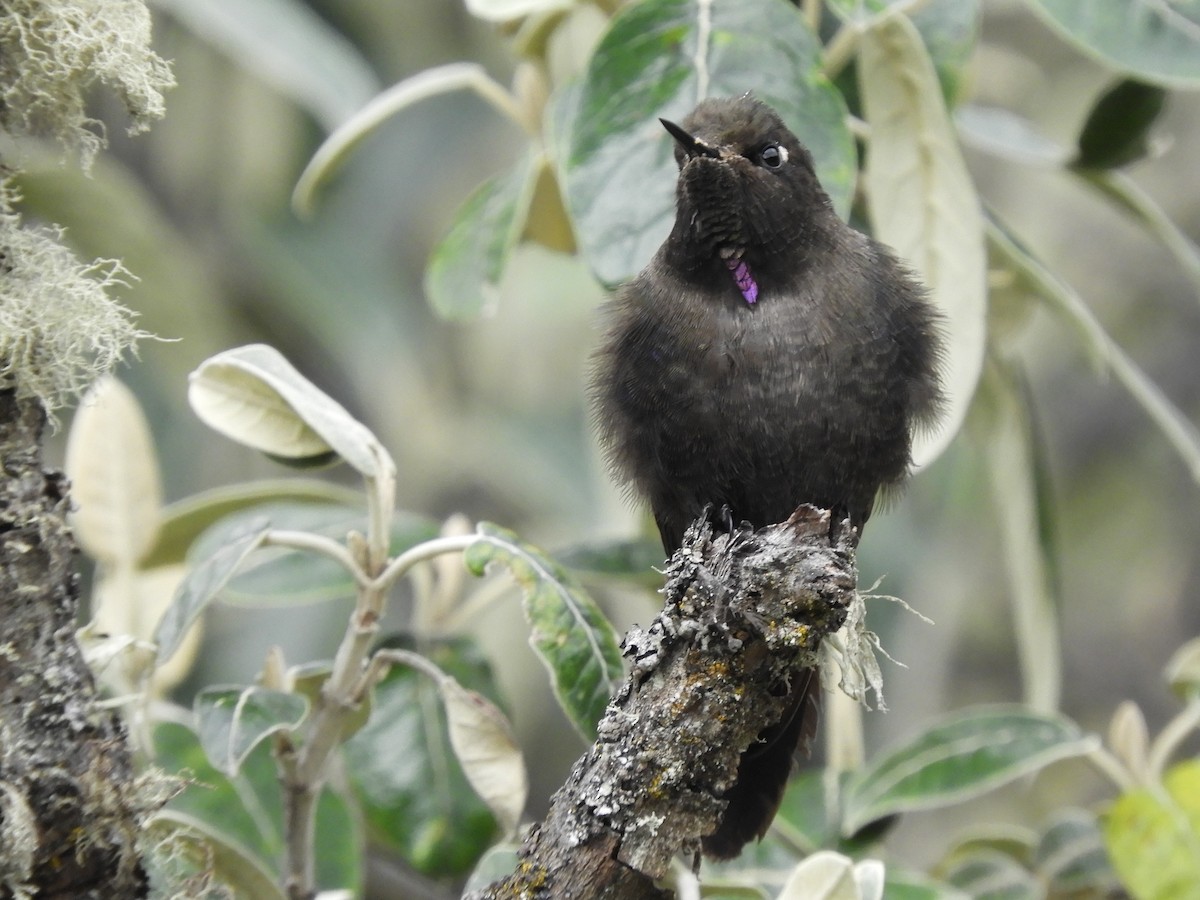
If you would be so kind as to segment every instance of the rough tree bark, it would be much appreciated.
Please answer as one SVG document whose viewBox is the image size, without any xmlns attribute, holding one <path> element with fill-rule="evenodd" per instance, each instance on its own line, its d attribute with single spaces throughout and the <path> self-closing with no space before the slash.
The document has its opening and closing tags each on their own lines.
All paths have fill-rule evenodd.
<svg viewBox="0 0 1200 900">
<path fill-rule="evenodd" d="M 821 639 L 841 627 L 856 590 L 855 533 L 847 523 L 831 523 L 829 513 L 803 505 L 787 522 L 752 532 L 746 530 L 715 536 L 703 519 L 694 524 L 668 566 L 664 608 L 648 629 L 632 629 L 622 645 L 632 671 L 600 723 L 597 743 L 577 762 L 563 787 L 554 795 L 546 820 L 531 830 L 520 851 L 521 865 L 508 878 L 472 895 L 479 900 L 513 897 L 648 900 L 674 896 L 656 885 L 677 853 L 698 853 L 702 836 L 714 830 L 723 807 L 720 794 L 734 780 L 741 751 L 783 713 L 784 686 L 814 663 Z"/>
<path fill-rule="evenodd" d="M 76 546 L 64 519 L 68 503 L 64 476 L 42 469 L 41 440 L 46 418 L 39 401 L 19 399 L 12 389 L 0 390 L 0 615 L 0 900 L 33 895 L 42 900 L 122 899 L 146 897 L 146 877 L 134 847 L 144 809 L 139 797 L 123 725 L 115 714 L 97 709 L 95 684 L 75 639 L 78 587 L 73 565 Z"/>
</svg>

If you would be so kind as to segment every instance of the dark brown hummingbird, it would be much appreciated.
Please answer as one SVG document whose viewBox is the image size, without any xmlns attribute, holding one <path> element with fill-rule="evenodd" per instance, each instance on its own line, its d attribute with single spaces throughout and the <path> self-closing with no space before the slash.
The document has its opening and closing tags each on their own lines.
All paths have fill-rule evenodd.
<svg viewBox="0 0 1200 900">
<path fill-rule="evenodd" d="M 686 527 L 708 508 L 729 522 L 744 521 L 757 528 L 786 520 L 801 503 L 813 504 L 862 529 L 881 490 L 898 486 L 908 474 L 913 432 L 935 423 L 941 400 L 938 373 L 941 343 L 938 317 L 916 278 L 889 249 L 841 221 L 816 176 L 811 155 L 769 106 L 749 96 L 705 100 L 679 124 L 664 120 L 679 168 L 674 229 L 644 270 L 606 305 L 608 331 L 596 358 L 591 391 L 603 447 L 618 478 L 648 500 L 668 554 L 679 548 Z M 796 751 L 814 731 L 819 680 L 811 670 L 806 683 L 789 685 L 789 712 L 744 752 L 719 827 L 702 841 L 705 853 L 718 859 L 736 856 L 747 842 L 764 834 L 778 809 Z"/>
</svg>

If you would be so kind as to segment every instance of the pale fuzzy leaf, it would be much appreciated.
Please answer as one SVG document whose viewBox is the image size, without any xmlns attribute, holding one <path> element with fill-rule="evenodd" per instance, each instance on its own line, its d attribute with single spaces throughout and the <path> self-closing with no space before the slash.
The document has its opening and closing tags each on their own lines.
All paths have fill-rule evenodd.
<svg viewBox="0 0 1200 900">
<path fill-rule="evenodd" d="M 573 0 L 465 0 L 466 9 L 475 17 L 492 22 L 502 22 L 530 15 L 539 14 L 565 9 L 573 5 Z"/>
<path fill-rule="evenodd" d="M 793 869 L 776 900 L 864 900 L 855 879 L 853 859 L 825 849 L 807 857 Z"/>
<path fill-rule="evenodd" d="M 1124 700 L 1116 709 L 1109 726 L 1108 743 L 1113 752 L 1139 783 L 1144 783 L 1150 774 L 1148 762 L 1149 748 L 1149 736 L 1147 724 L 1143 713 L 1136 703 Z"/>
<path fill-rule="evenodd" d="M 471 63 L 453 63 L 425 70 L 379 93 L 334 131 L 317 150 L 301 174 L 293 191 L 292 206 L 298 215 L 305 217 L 311 214 L 316 193 L 346 159 L 358 144 L 399 111 L 431 97 L 469 88 L 517 122 L 522 120 L 520 111 L 510 94 L 489 76 L 481 66 Z"/>
<path fill-rule="evenodd" d="M 1200 692 L 1200 638 L 1196 638 L 1185 644 L 1173 654 L 1165 669 L 1165 678 L 1176 693 L 1184 697 L 1193 696 Z"/>
<path fill-rule="evenodd" d="M 868 859 L 856 862 L 853 873 L 855 881 L 863 900 L 883 900 L 885 887 L 886 877 L 885 865 L 881 860 Z"/>
<path fill-rule="evenodd" d="M 162 494 L 158 462 L 147 421 L 131 391 L 114 377 L 107 376 L 96 383 L 85 397 L 72 425 L 66 452 L 66 467 L 76 508 L 72 515 L 72 525 L 84 552 L 105 566 L 134 566 L 152 548 L 159 529 Z"/>
<path fill-rule="evenodd" d="M 1042 16 L 1062 38 L 1084 53 L 1097 58 L 1107 67 L 1135 74 L 1139 79 L 1170 87 L 1193 89 L 1200 85 L 1200 7 L 1191 0 L 1123 0 L 1119 2 L 1097 2 L 1093 0 L 1034 0 L 1027 5 Z"/>
<path fill-rule="evenodd" d="M 873 821 L 898 812 L 944 807 L 968 800 L 1022 776 L 1036 772 L 1055 761 L 1093 752 L 1099 743 L 1062 716 L 1040 714 L 1023 707 L 1002 705 L 966 709 L 946 718 L 905 743 L 875 757 L 845 785 L 843 831 L 847 836 Z"/>
<path fill-rule="evenodd" d="M 934 304 L 945 318 L 947 341 L 942 369 L 948 405 L 936 429 L 916 436 L 912 455 L 916 466 L 926 465 L 940 454 L 959 430 L 973 396 L 982 366 L 986 333 L 986 259 L 980 203 L 961 154 L 952 122 L 945 107 L 934 67 L 912 22 L 902 15 L 888 15 L 862 37 L 859 59 L 861 95 L 870 132 L 865 172 L 871 222 L 875 236 L 915 268 L 928 287 Z"/>
<path fill-rule="evenodd" d="M 98 630 L 90 624 L 77 630 L 75 638 L 82 652 L 85 663 L 104 688 L 107 695 L 119 703 L 127 700 L 140 700 L 145 696 L 146 675 L 152 671 L 156 660 L 157 648 L 154 644 L 137 640 L 129 634 L 109 634 Z"/>
<path fill-rule="evenodd" d="M 505 834 L 512 835 L 524 808 L 528 791 L 528 780 L 523 757 L 507 719 L 499 709 L 479 693 L 465 688 L 451 677 L 446 676 L 439 685 L 446 712 L 451 745 L 471 786 L 494 814 Z"/>
<path fill-rule="evenodd" d="M 155 0 L 155 4 L 173 15 L 201 37 L 310 111 L 327 128 L 333 128 L 378 91 L 378 82 L 369 64 L 350 41 L 307 5 L 289 0 Z"/>
<path fill-rule="evenodd" d="M 119 574 L 105 575 L 97 579 L 92 598 L 94 613 L 92 628 L 99 633 L 127 636 L 138 641 L 140 646 L 153 641 L 155 628 L 171 603 L 187 572 L 186 565 L 177 564 Z M 199 649 L 203 632 L 203 623 L 197 619 L 187 629 L 177 651 L 168 659 L 160 660 L 151 681 L 151 693 L 159 697 L 183 680 L 190 671 Z M 122 668 L 122 674 L 134 683 L 140 674 L 141 656 L 134 656 Z"/>
<path fill-rule="evenodd" d="M 272 387 L 254 374 L 235 364 L 228 364 L 219 356 L 206 361 L 191 375 L 188 395 L 190 404 L 198 417 L 208 425 L 228 437 L 260 451 L 287 458 L 310 458 L 331 452 L 331 448 Z"/>
<path fill-rule="evenodd" d="M 259 343 L 225 351 L 205 361 L 189 378 L 189 401 L 197 415 L 210 427 L 243 444 L 284 458 L 305 459 L 333 451 L 366 477 L 394 476 L 394 464 L 375 436 L 342 407 L 303 376 L 274 348 Z"/>
</svg>

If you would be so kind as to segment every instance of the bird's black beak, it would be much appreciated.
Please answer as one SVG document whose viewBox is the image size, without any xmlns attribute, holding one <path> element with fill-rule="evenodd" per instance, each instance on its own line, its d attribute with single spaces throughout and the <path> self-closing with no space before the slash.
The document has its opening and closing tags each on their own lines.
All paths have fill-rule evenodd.
<svg viewBox="0 0 1200 900">
<path fill-rule="evenodd" d="M 665 129 L 670 133 L 689 156 L 696 156 L 701 155 L 713 158 L 718 158 L 719 154 L 716 148 L 711 147 L 690 134 L 678 125 L 668 120 L 660 118 L 659 120 Z"/>
</svg>

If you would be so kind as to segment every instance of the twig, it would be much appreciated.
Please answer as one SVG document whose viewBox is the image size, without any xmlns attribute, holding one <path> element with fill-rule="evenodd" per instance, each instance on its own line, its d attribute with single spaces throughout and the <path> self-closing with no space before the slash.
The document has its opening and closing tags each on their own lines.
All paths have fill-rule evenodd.
<svg viewBox="0 0 1200 900">
<path fill-rule="evenodd" d="M 673 896 L 656 885 L 678 853 L 699 853 L 702 837 L 716 829 L 724 804 L 720 796 L 735 779 L 740 754 L 763 729 L 783 715 L 783 687 L 814 663 L 821 639 L 840 628 L 856 589 L 855 533 L 844 524 L 830 523 L 829 513 L 804 506 L 785 524 L 715 536 L 704 519 L 694 523 L 668 566 L 665 607 L 647 630 L 632 629 L 622 645 L 632 671 L 598 727 L 598 742 L 575 765 L 565 785 L 553 796 L 547 818 L 530 832 L 520 852 L 522 863 L 510 877 L 470 896 L 477 900 L 517 896 L 529 898 L 587 897 L 656 900 Z"/>
</svg>

